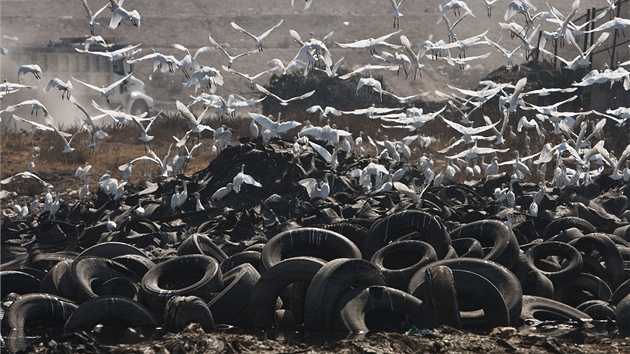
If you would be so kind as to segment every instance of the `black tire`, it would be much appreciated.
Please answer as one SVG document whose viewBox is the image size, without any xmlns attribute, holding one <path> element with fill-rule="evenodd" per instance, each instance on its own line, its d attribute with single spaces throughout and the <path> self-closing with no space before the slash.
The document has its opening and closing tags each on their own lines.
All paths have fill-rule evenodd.
<svg viewBox="0 0 630 354">
<path fill-rule="evenodd" d="M 374 254 L 381 248 L 389 243 L 404 237 L 424 241 L 430 244 L 435 250 L 439 259 L 444 258 L 448 252 L 451 244 L 450 237 L 443 223 L 435 216 L 422 211 L 409 210 L 395 213 L 385 217 L 374 223 L 366 240 L 363 249 L 363 253 L 364 259 L 371 259 Z"/>
<path fill-rule="evenodd" d="M 139 302 L 122 297 L 107 295 L 91 299 L 81 304 L 72 314 L 65 323 L 64 329 L 67 333 L 71 333 L 82 330 L 90 331 L 98 324 L 107 319 L 114 319 L 123 323 L 128 327 L 136 328 L 141 327 L 147 331 L 155 330 L 158 325 L 158 321 L 150 311 Z"/>
<path fill-rule="evenodd" d="M 481 244 L 477 239 L 473 238 L 465 237 L 456 239 L 452 239 L 452 247 L 456 250 L 458 257 L 483 258 L 484 256 L 483 248 Z"/>
<path fill-rule="evenodd" d="M 252 290 L 249 301 L 248 312 L 248 322 L 252 327 L 271 328 L 274 324 L 274 315 L 277 299 L 281 291 L 289 285 L 298 282 L 310 282 L 318 271 L 327 263 L 321 259 L 310 257 L 294 257 L 283 260 L 264 272 Z"/>
<path fill-rule="evenodd" d="M 78 303 L 82 303 L 90 299 L 98 297 L 105 294 L 99 294 L 95 292 L 95 285 L 116 277 L 126 278 L 133 283 L 139 282 L 140 277 L 134 274 L 126 268 L 110 259 L 87 256 L 76 258 L 72 263 L 70 269 L 70 274 L 74 290 L 71 298 Z"/>
<path fill-rule="evenodd" d="M 555 285 L 554 299 L 571 306 L 576 307 L 583 302 L 594 299 L 608 301 L 612 298 L 612 292 L 609 286 L 600 278 L 591 274 L 585 273 L 581 273 L 579 276 L 568 283 L 556 286 Z"/>
<path fill-rule="evenodd" d="M 420 300 L 400 290 L 384 286 L 362 286 L 347 292 L 340 300 L 334 317 L 333 330 L 354 333 L 364 333 L 375 329 L 399 332 L 408 331 L 413 325 L 417 328 L 426 328 L 432 313 Z"/>
<path fill-rule="evenodd" d="M 16 293 L 22 295 L 39 292 L 41 280 L 35 276 L 18 270 L 9 270 L 5 271 L 0 271 L 0 299 L 4 299 L 4 297 L 10 293 Z"/>
<path fill-rule="evenodd" d="M 141 301 L 141 293 L 140 286 L 138 282 L 134 281 L 127 277 L 113 277 L 109 279 L 98 285 L 94 286 L 94 292 L 98 294 L 116 295 L 130 299 L 136 301 Z"/>
<path fill-rule="evenodd" d="M 545 229 L 543 235 L 543 239 L 547 240 L 554 236 L 558 235 L 561 231 L 566 230 L 570 228 L 575 227 L 582 231 L 585 234 L 597 232 L 596 228 L 590 223 L 584 219 L 578 217 L 568 216 L 556 219 L 549 223 Z"/>
<path fill-rule="evenodd" d="M 574 247 L 566 243 L 554 241 L 547 241 L 530 247 L 525 253 L 530 267 L 546 276 L 556 285 L 566 284 L 579 276 L 583 267 L 583 261 L 580 252 Z M 552 270 L 548 271 L 542 269 L 538 261 L 552 255 L 560 256 L 569 261 L 566 266 L 556 271 Z"/>
<path fill-rule="evenodd" d="M 607 301 L 599 300 L 589 300 L 577 306 L 576 309 L 580 310 L 590 316 L 596 321 L 616 321 L 615 306 L 610 305 Z"/>
<path fill-rule="evenodd" d="M 122 265 L 134 273 L 141 277 L 143 277 L 149 270 L 153 268 L 156 264 L 147 257 L 134 254 L 128 254 L 126 255 L 118 256 L 113 258 L 112 260 Z"/>
<path fill-rule="evenodd" d="M 340 258 L 332 260 L 327 263 L 316 273 L 311 282 L 306 295 L 304 307 L 304 327 L 308 330 L 320 331 L 331 330 L 333 326 L 333 320 L 335 309 L 339 300 L 351 287 L 379 285 L 386 286 L 387 283 L 385 278 L 377 266 L 363 259 Z"/>
<path fill-rule="evenodd" d="M 520 313 L 522 301 L 522 290 L 521 285 L 517 277 L 505 267 L 498 263 L 487 260 L 472 258 L 459 258 L 455 259 L 441 260 L 430 264 L 419 270 L 410 280 L 408 292 L 424 301 L 425 294 L 426 270 L 432 268 L 439 266 L 446 266 L 452 269 L 454 274 L 458 270 L 476 273 L 485 278 L 498 289 L 505 302 L 509 314 L 509 318 L 511 325 L 515 325 Z M 455 284 L 458 295 L 475 293 L 475 285 L 468 282 L 460 282 Z M 468 316 L 473 321 L 474 317 Z"/>
<path fill-rule="evenodd" d="M 453 230 L 449 234 L 451 240 L 462 238 L 474 238 L 478 240 L 483 247 L 491 247 L 491 250 L 482 258 L 499 263 L 510 269 L 513 267 L 517 260 L 519 251 L 519 246 L 516 237 L 510 228 L 503 222 L 496 220 L 483 220 L 470 223 Z"/>
<path fill-rule="evenodd" d="M 257 251 L 247 251 L 245 250 L 234 254 L 230 256 L 224 261 L 220 263 L 221 269 L 224 274 L 233 269 L 241 265 L 245 264 L 249 264 L 253 266 L 256 270 L 260 270 L 262 266 L 261 259 L 261 252 Z"/>
<path fill-rule="evenodd" d="M 118 256 L 129 255 L 137 255 L 145 257 L 148 257 L 143 251 L 131 245 L 121 242 L 110 241 L 97 244 L 86 249 L 77 256 L 77 258 L 84 257 L 100 257 L 110 259 L 114 258 Z"/>
<path fill-rule="evenodd" d="M 142 293 L 145 304 L 154 312 L 161 315 L 164 310 L 164 306 L 169 299 L 174 296 L 197 296 L 208 302 L 211 293 L 220 291 L 223 286 L 223 280 L 221 271 L 216 259 L 203 255 L 186 255 L 172 258 L 163 262 L 159 263 L 145 274 L 141 282 Z"/>
<path fill-rule="evenodd" d="M 433 321 L 429 326 L 436 327 L 442 324 L 445 324 L 455 328 L 462 328 L 459 304 L 453 272 L 448 266 L 438 266 L 433 268 L 429 267 L 425 269 L 426 285 L 426 293 L 424 297 L 426 305 L 433 309 L 434 316 Z"/>
<path fill-rule="evenodd" d="M 212 313 L 215 323 L 220 324 L 227 324 L 235 326 L 245 326 L 248 322 L 246 310 L 249 303 L 249 300 L 255 286 L 261 276 L 259 272 L 249 263 L 245 263 L 235 267 L 223 275 L 224 288 L 207 303 L 208 307 Z"/>
<path fill-rule="evenodd" d="M 47 333 L 50 334 L 52 331 L 53 324 L 58 324 L 59 328 L 63 328 L 68 319 L 71 315 L 78 307 L 75 303 L 68 299 L 41 293 L 35 293 L 22 296 L 11 304 L 6 311 L 5 318 L 8 328 L 11 329 L 6 338 L 8 351 L 14 353 L 25 348 L 30 342 L 37 339 L 26 335 L 26 330 L 32 322 L 38 319 L 45 319 L 48 327 Z"/>
<path fill-rule="evenodd" d="M 578 250 L 586 254 L 590 254 L 593 250 L 597 252 L 605 264 L 606 273 L 610 282 L 608 285 L 613 289 L 619 286 L 624 280 L 624 267 L 623 258 L 615 243 L 605 234 L 601 233 L 592 233 L 579 238 L 569 243 Z"/>
<path fill-rule="evenodd" d="M 510 313 L 503 295 L 499 289 L 488 279 L 477 273 L 461 269 L 451 269 L 447 266 L 442 265 L 434 267 L 425 267 L 425 284 L 420 284 L 419 289 L 424 288 L 425 298 L 430 299 L 431 306 L 436 312 L 439 325 L 446 324 L 458 328 L 492 328 L 500 326 L 509 326 L 516 321 L 510 318 Z M 449 303 L 455 300 L 455 304 Z M 454 316 L 454 311 L 458 312 Z"/>
<path fill-rule="evenodd" d="M 523 295 L 522 310 L 520 316 L 521 322 L 537 321 L 560 321 L 558 322 L 577 321 L 579 322 L 592 320 L 593 319 L 587 314 L 573 307 L 552 299 L 528 295 Z"/>
<path fill-rule="evenodd" d="M 58 262 L 46 275 L 42 280 L 40 284 L 40 292 L 67 298 L 73 298 L 74 284 L 71 277 L 70 272 L 72 261 L 67 260 Z"/>
<path fill-rule="evenodd" d="M 361 253 L 358 247 L 354 243 L 344 236 L 336 232 L 329 230 L 309 227 L 289 230 L 281 232 L 269 239 L 263 248 L 261 256 L 261 262 L 264 268 L 268 270 L 276 264 L 285 259 L 299 256 L 320 258 L 327 261 L 337 258 L 361 258 Z"/>
<path fill-rule="evenodd" d="M 167 302 L 164 313 L 164 329 L 173 333 L 178 333 L 191 323 L 198 323 L 205 332 L 211 332 L 214 328 L 214 321 L 212 313 L 205 302 L 200 298 L 196 296 L 174 296 Z"/>
<path fill-rule="evenodd" d="M 630 329 L 630 292 L 618 303 L 615 310 L 616 322 L 617 326 L 626 330 Z"/>
<path fill-rule="evenodd" d="M 323 228 L 334 231 L 348 238 L 362 251 L 363 246 L 366 239 L 370 230 L 360 225 L 354 224 L 347 222 L 343 222 L 321 226 Z"/>
<path fill-rule="evenodd" d="M 137 116 L 143 114 L 141 113 L 149 112 L 149 107 L 147 103 L 142 99 L 137 99 L 132 105 L 131 109 L 130 110 L 130 114 Z"/>
<path fill-rule="evenodd" d="M 218 246 L 206 235 L 195 233 L 183 240 L 177 249 L 177 255 L 200 254 L 213 257 L 221 263 L 227 259 L 228 257 L 222 249 Z"/>
<path fill-rule="evenodd" d="M 432 262 L 437 261 L 437 254 L 431 245 L 425 242 L 416 240 L 403 240 L 405 241 L 394 242 L 387 245 L 378 250 L 372 257 L 371 262 L 375 264 L 386 278 L 388 286 L 405 291 L 408 287 L 409 280 L 417 270 Z"/>
<path fill-rule="evenodd" d="M 615 289 L 612 295 L 610 303 L 613 305 L 618 305 L 621 301 L 626 295 L 630 294 L 630 279 L 626 279 L 620 286 Z"/>
</svg>

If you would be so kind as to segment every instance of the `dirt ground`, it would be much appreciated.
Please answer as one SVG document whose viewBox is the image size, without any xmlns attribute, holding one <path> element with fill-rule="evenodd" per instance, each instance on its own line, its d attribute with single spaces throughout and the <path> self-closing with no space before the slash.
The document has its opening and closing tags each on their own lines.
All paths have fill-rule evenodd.
<svg viewBox="0 0 630 354">
<path fill-rule="evenodd" d="M 199 326 L 192 324 L 182 332 L 175 334 L 166 334 L 160 340 L 146 341 L 135 344 L 123 344 L 113 345 L 101 344 L 88 334 L 79 333 L 31 346 L 24 352 L 31 353 L 139 353 L 147 354 L 222 353 L 334 353 L 341 354 L 362 353 L 546 353 L 630 353 L 629 339 L 610 339 L 604 336 L 589 334 L 588 330 L 564 329 L 558 331 L 565 334 L 552 336 L 541 333 L 528 332 L 511 327 L 495 328 L 490 334 L 481 335 L 459 330 L 446 326 L 430 330 L 422 330 L 407 334 L 376 332 L 350 339 L 325 339 L 321 335 L 313 336 L 304 335 L 300 338 L 293 338 L 290 333 L 276 333 L 281 339 L 269 339 L 265 333 L 252 334 L 215 332 L 206 334 Z M 581 343 L 577 343 L 572 337 L 579 337 Z"/>
</svg>

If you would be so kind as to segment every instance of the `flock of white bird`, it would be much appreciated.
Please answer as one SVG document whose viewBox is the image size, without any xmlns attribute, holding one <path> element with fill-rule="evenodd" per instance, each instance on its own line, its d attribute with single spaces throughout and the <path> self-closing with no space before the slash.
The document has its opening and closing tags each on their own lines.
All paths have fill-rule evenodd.
<svg viewBox="0 0 630 354">
<path fill-rule="evenodd" d="M 587 184 L 605 171 L 615 180 L 630 181 L 630 144 L 620 153 L 608 150 L 601 135 L 606 123 L 627 129 L 630 122 L 630 106 L 604 111 L 568 111 L 562 106 L 576 99 L 576 95 L 547 106 L 537 106 L 526 98 L 559 93 L 568 94 L 584 86 L 621 83 L 626 91 L 630 90 L 629 60 L 612 68 L 594 69 L 570 88 L 548 88 L 526 91 L 526 76 L 515 83 L 480 82 L 480 88 L 470 90 L 449 86 L 455 93 L 435 92 L 462 116 L 458 118 L 444 114 L 447 105 L 432 113 L 409 105 L 428 91 L 403 98 L 385 90 L 373 74 L 390 71 L 414 80 L 429 60 L 445 60 L 451 65 L 463 68 L 471 62 L 499 53 L 505 57 L 507 71 L 512 69 L 516 52 L 528 56 L 537 50 L 544 55 L 554 56 L 551 47 L 561 42 L 570 44 L 579 54 L 573 58 L 557 58 L 570 70 L 590 66 L 590 54 L 612 36 L 624 36 L 630 19 L 617 17 L 617 3 L 607 0 L 608 7 L 589 21 L 579 25 L 571 21 L 582 11 L 579 0 L 574 0 L 570 13 L 562 13 L 549 4 L 548 11 L 540 11 L 528 0 L 485 0 L 488 19 L 502 6 L 505 11 L 497 26 L 464 39 L 456 34 L 457 24 L 482 16 L 473 13 L 464 1 L 453 0 L 441 5 L 437 23 L 446 23 L 446 38 L 433 41 L 433 37 L 413 43 L 399 28 L 405 1 L 390 0 L 395 31 L 386 35 L 344 43 L 330 44 L 333 31 L 320 40 L 313 35 L 306 41 L 294 30 L 288 30 L 298 46 L 295 56 L 285 66 L 280 59 L 269 60 L 267 68 L 256 74 L 245 74 L 232 69 L 234 63 L 265 50 L 264 39 L 271 35 L 278 35 L 283 19 L 258 36 L 232 21 L 231 27 L 253 39 L 252 49 L 243 53 L 230 53 L 209 36 L 210 45 L 201 47 L 193 53 L 178 43 L 171 47 L 186 54 L 181 61 L 174 55 L 155 52 L 139 57 L 140 44 L 130 45 L 115 51 L 90 51 L 91 46 L 110 46 L 94 32 L 109 8 L 111 29 L 134 25 L 140 32 L 141 9 L 127 10 L 123 0 L 111 0 L 93 13 L 86 0 L 82 0 L 90 33 L 84 48 L 76 50 L 84 55 L 104 55 L 113 61 L 122 59 L 130 63 L 152 62 L 153 71 L 176 74 L 181 69 L 183 86 L 196 94 L 200 87 L 204 90 L 187 104 L 176 99 L 175 107 L 188 123 L 189 131 L 181 138 L 176 138 L 162 159 L 151 148 L 149 131 L 159 116 L 133 115 L 103 107 L 95 101 L 90 105 L 101 113 L 93 116 L 72 94 L 74 81 L 99 92 L 107 103 L 110 92 L 129 76 L 102 87 L 75 79 L 52 78 L 44 88 L 45 93 L 57 89 L 82 112 L 85 118 L 79 130 L 72 133 L 60 131 L 50 111 L 35 98 L 3 108 L 0 114 L 31 108 L 30 115 L 37 115 L 41 111 L 46 118 L 46 125 L 12 114 L 12 119 L 32 125 L 31 136 L 38 130 L 55 132 L 63 142 L 63 153 L 72 153 L 78 132 L 87 132 L 91 146 L 107 136 L 97 122 L 109 118 L 116 126 L 129 122 L 140 131 L 140 139 L 146 146 L 147 156 L 129 157 L 129 162 L 119 167 L 123 174 L 120 181 L 108 174 L 101 177 L 97 185 L 115 199 L 121 197 L 134 165 L 139 162 L 155 162 L 162 177 L 176 176 L 203 141 L 189 147 L 189 138 L 208 132 L 213 135 L 213 151 L 220 151 L 230 143 L 233 131 L 224 126 L 213 128 L 207 123 L 212 113 L 233 116 L 238 109 L 248 110 L 265 99 L 276 100 L 283 106 L 311 97 L 315 90 L 289 97 L 280 97 L 256 82 L 267 74 L 308 76 L 319 70 L 340 81 L 360 75 L 356 91 L 376 91 L 379 101 L 385 94 L 394 97 L 401 105 L 394 107 L 369 107 L 349 111 L 316 105 L 308 108 L 307 113 L 317 115 L 320 126 L 281 119 L 249 112 L 251 137 L 261 137 L 265 143 L 276 137 L 295 138 L 294 152 L 312 149 L 321 155 L 335 171 L 338 151 L 353 151 L 396 162 L 417 163 L 426 180 L 426 186 L 439 185 L 462 174 L 471 179 L 498 174 L 503 166 L 515 181 L 538 175 L 542 188 Z M 422 192 L 399 182 L 407 168 L 397 170 L 376 161 L 353 174 L 367 190 L 378 192 L 394 188 L 420 203 Z M 405 129 L 413 134 L 398 141 L 382 137 L 371 137 L 361 132 L 357 136 L 334 125 L 335 118 L 343 114 L 381 120 L 384 129 Z M 435 166 L 432 153 L 414 157 L 414 149 L 426 149 L 434 140 L 422 134 L 422 125 L 435 120 L 444 121 L 444 128 L 456 131 L 462 137 L 438 152 L 443 166 Z M 215 93 L 225 73 L 238 75 L 263 94 L 263 98 L 247 98 L 233 93 L 226 99 Z M 19 67 L 16 84 L 6 81 L 0 86 L 1 97 L 36 86 L 23 83 L 30 74 L 39 82 L 45 74 L 37 64 L 24 64 Z M 48 188 L 43 206 L 53 218 L 59 207 L 59 192 L 53 200 L 50 184 L 38 177 L 32 160 L 27 171 L 6 178 L 0 182 L 6 185 L 17 177 L 37 179 Z M 365 50 L 366 64 L 344 75 L 336 75 L 344 58 L 339 55 L 347 48 Z M 212 199 L 219 199 L 231 192 L 239 193 L 242 183 L 265 187 L 245 173 L 246 165 L 230 183 L 216 191 Z M 505 141 L 516 136 L 512 122 L 517 122 L 516 130 L 526 141 L 527 151 L 505 161 L 499 161 L 499 155 L 509 151 Z M 326 198 L 329 192 L 327 174 L 324 180 L 307 179 L 300 182 L 312 198 Z M 470 115 L 498 96 L 497 116 L 475 121 Z M 226 61 L 218 68 L 202 64 L 201 54 L 216 50 L 223 52 Z M 37 196 L 29 206 L 26 197 L 18 197 L 13 210 L 23 218 L 39 205 Z M 77 168 L 76 177 L 85 181 L 78 196 L 83 199 L 89 192 L 89 169 L 88 165 Z M 171 207 L 177 209 L 188 197 L 186 184 L 172 196 Z M 578 43 L 578 38 L 589 33 L 599 33 L 597 40 L 584 51 Z M 511 186 L 496 191 L 496 199 L 510 201 Z M 490 50 L 482 55 L 467 56 L 466 51 L 473 46 Z M 548 164 L 554 169 L 551 180 L 545 180 Z M 525 113 L 535 110 L 535 118 L 528 120 Z M 192 112 L 200 104 L 204 107 L 199 115 Z M 306 0 L 305 10 L 311 6 L 313 0 Z M 170 157 L 173 144 L 176 150 L 174 157 Z M 324 147 L 312 141 L 326 142 Z M 536 213 L 536 205 L 529 212 Z"/>
</svg>

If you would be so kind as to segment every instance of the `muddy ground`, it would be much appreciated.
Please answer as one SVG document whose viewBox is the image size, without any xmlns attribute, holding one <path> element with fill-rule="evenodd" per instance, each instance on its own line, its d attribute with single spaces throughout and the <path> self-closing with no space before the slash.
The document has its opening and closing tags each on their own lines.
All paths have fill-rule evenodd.
<svg viewBox="0 0 630 354">
<path fill-rule="evenodd" d="M 339 354 L 354 353 L 529 353 L 630 353 L 630 340 L 626 338 L 612 338 L 603 327 L 596 330 L 591 326 L 565 326 L 559 325 L 547 326 L 553 331 L 533 330 L 529 327 L 517 329 L 512 327 L 496 328 L 488 334 L 477 334 L 459 330 L 446 326 L 428 330 L 417 330 L 410 333 L 393 333 L 375 332 L 356 338 L 326 338 L 322 335 L 298 335 L 289 331 L 285 333 L 271 333 L 261 332 L 252 334 L 221 332 L 205 333 L 198 325 L 192 324 L 188 328 L 177 334 L 167 333 L 158 340 L 143 341 L 138 343 L 109 345 L 90 334 L 84 332 L 49 340 L 44 340 L 27 348 L 26 353 L 140 353 L 145 354 L 224 353 L 335 353 Z M 134 337 L 129 332 L 124 337 Z M 279 339 L 268 339 L 274 335 Z"/>
</svg>

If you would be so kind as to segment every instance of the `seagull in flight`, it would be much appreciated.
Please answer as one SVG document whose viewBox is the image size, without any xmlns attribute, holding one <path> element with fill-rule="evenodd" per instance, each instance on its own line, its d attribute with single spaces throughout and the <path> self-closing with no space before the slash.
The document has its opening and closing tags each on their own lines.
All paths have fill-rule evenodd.
<svg viewBox="0 0 630 354">
<path fill-rule="evenodd" d="M 377 53 L 376 48 L 380 45 L 387 46 L 395 49 L 399 49 L 401 47 L 398 45 L 392 44 L 385 42 L 390 37 L 401 32 L 401 30 L 399 30 L 377 38 L 369 38 L 361 40 L 356 41 L 351 43 L 341 43 L 335 42 L 342 48 L 368 48 L 371 56 Z"/>
<path fill-rule="evenodd" d="M 62 100 L 65 98 L 70 99 L 71 93 L 72 89 L 73 91 L 73 86 L 70 80 L 66 81 L 68 82 L 63 82 L 61 79 L 57 78 L 52 78 L 44 88 L 43 90 L 47 93 L 52 89 L 56 87 L 57 88 L 62 92 Z"/>
<path fill-rule="evenodd" d="M 263 39 L 268 36 L 271 32 L 272 31 L 280 26 L 283 22 L 282 18 L 278 23 L 260 35 L 258 36 L 254 35 L 241 27 L 234 22 L 230 23 L 233 28 L 247 35 L 253 39 L 254 40 L 257 47 L 258 51 L 262 52 L 263 50 Z"/>
<path fill-rule="evenodd" d="M 227 68 L 231 68 L 235 60 L 241 57 L 257 53 L 259 51 L 255 50 L 243 53 L 233 56 L 231 55 L 221 46 L 209 35 L 209 39 L 211 43 L 228 57 L 228 63 Z"/>
<path fill-rule="evenodd" d="M 297 96 L 287 99 L 280 98 L 280 97 L 267 90 L 267 89 L 262 86 L 258 84 L 255 84 L 256 88 L 260 91 L 266 95 L 271 96 L 275 98 L 279 101 L 282 106 L 286 106 L 291 102 L 296 100 L 300 100 L 312 96 L 315 92 L 315 90 L 310 91 L 301 95 Z"/>
<path fill-rule="evenodd" d="M 109 102 L 109 97 L 112 93 L 112 90 L 129 78 L 132 74 L 133 73 L 129 73 L 129 74 L 114 82 L 108 86 L 106 87 L 100 87 L 100 88 L 94 85 L 84 82 L 73 77 L 71 78 L 74 80 L 84 85 L 89 88 L 97 91 L 101 93 L 102 97 L 104 97 L 108 104 Z"/>
<path fill-rule="evenodd" d="M 82 4 L 85 9 L 86 13 L 87 22 L 90 27 L 90 32 L 93 37 L 94 35 L 94 29 L 96 25 L 101 25 L 97 22 L 96 21 L 96 17 L 107 8 L 108 8 L 109 4 L 106 4 L 101 8 L 94 14 L 92 12 L 87 3 L 87 0 L 82 0 Z"/>
<path fill-rule="evenodd" d="M 18 83 L 21 84 L 25 74 L 30 73 L 32 73 L 37 80 L 41 80 L 41 77 L 42 71 L 39 65 L 35 64 L 32 64 L 28 65 L 21 65 L 18 69 Z"/>
</svg>

